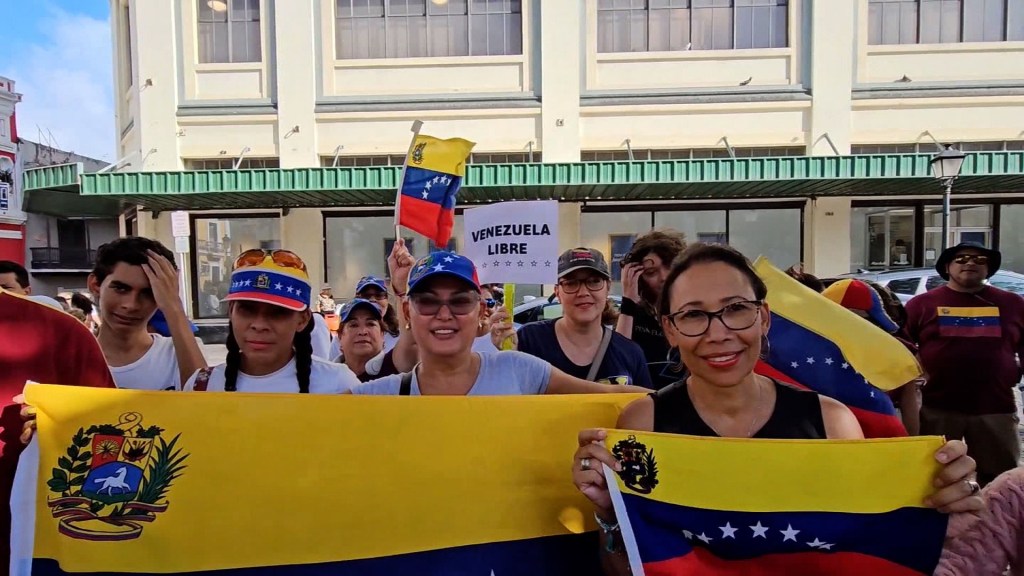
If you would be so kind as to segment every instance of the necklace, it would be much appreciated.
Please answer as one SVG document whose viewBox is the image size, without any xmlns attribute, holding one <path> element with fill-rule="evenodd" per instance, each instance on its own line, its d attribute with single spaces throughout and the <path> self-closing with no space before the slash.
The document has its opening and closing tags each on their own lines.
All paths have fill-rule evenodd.
<svg viewBox="0 0 1024 576">
<path fill-rule="evenodd" d="M 758 389 L 758 395 L 757 400 L 753 408 L 753 413 L 748 431 L 745 437 L 748 438 L 752 438 L 756 430 L 756 427 L 759 421 L 758 411 L 761 405 L 763 392 L 763 386 L 757 381 L 755 376 L 755 384 Z M 720 437 L 726 437 L 712 424 L 702 417 L 700 418 Z M 698 410 L 698 416 L 700 416 L 700 412 Z M 696 405 L 694 407 L 696 410 Z"/>
</svg>

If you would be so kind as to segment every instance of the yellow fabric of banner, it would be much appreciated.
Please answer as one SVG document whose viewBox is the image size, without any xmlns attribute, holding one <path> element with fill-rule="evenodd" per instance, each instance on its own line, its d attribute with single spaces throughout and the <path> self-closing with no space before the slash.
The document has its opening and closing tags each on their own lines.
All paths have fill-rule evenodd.
<svg viewBox="0 0 1024 576">
<path fill-rule="evenodd" d="M 322 563 L 571 533 L 568 527 L 593 529 L 589 503 L 573 486 L 569 471 L 579 429 L 613 426 L 622 407 L 639 395 L 594 395 L 522 397 L 421 397 L 413 398 L 220 393 L 172 393 L 30 385 L 26 401 L 38 408 L 39 473 L 34 557 L 55 559 L 68 571 L 181 572 L 224 568 Z"/>
</svg>

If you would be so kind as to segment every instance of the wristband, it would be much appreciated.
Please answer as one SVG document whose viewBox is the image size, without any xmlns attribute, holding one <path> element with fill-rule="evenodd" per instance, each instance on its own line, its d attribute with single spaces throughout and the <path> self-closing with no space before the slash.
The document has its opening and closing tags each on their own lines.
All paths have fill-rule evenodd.
<svg viewBox="0 0 1024 576">
<path fill-rule="evenodd" d="M 626 297 L 622 297 L 620 306 L 619 313 L 628 316 L 636 316 L 640 311 L 638 304 L 632 300 Z"/>
<path fill-rule="evenodd" d="M 389 285 L 391 286 L 392 291 L 397 298 L 402 298 L 406 296 L 407 294 L 407 290 L 406 292 L 402 292 L 397 289 L 393 284 Z"/>
<path fill-rule="evenodd" d="M 603 521 L 595 511 L 594 516 L 595 520 L 606 537 L 606 543 L 603 549 L 608 553 L 615 553 L 618 548 L 614 534 L 621 531 L 619 523 L 609 524 Z"/>
</svg>

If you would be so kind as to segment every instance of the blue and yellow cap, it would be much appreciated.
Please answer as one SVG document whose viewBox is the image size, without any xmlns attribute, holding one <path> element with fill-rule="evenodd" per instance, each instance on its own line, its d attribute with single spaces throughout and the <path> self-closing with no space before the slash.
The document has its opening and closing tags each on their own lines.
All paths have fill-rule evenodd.
<svg viewBox="0 0 1024 576">
<path fill-rule="evenodd" d="M 416 291 L 418 286 L 425 280 L 429 278 L 444 275 L 457 278 L 471 284 L 476 291 L 480 291 L 480 284 L 475 265 L 470 259 L 452 252 L 438 251 L 416 262 L 411 273 L 409 283 L 409 293 Z"/>
<path fill-rule="evenodd" d="M 362 292 L 362 291 L 368 287 L 375 287 L 386 293 L 388 292 L 385 282 L 376 276 L 369 275 L 361 278 L 357 283 L 355 291 L 356 296 Z"/>
<path fill-rule="evenodd" d="M 278 306 L 295 311 L 303 311 L 308 308 L 312 292 L 311 286 L 304 262 L 294 253 L 284 250 L 265 250 L 258 249 L 246 251 L 237 258 L 231 276 L 231 285 L 225 301 L 257 301 Z"/>
</svg>

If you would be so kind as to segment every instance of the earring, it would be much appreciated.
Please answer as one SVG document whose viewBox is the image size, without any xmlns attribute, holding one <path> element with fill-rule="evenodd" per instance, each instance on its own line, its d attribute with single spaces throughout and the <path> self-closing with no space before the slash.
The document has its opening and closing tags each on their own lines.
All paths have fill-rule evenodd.
<svg viewBox="0 0 1024 576">
<path fill-rule="evenodd" d="M 404 326 L 404 329 L 408 331 L 409 330 L 411 329 L 411 326 L 409 322 L 406 322 Z"/>
<path fill-rule="evenodd" d="M 770 358 L 771 348 L 770 341 L 766 335 L 762 335 L 761 340 L 761 352 L 759 356 L 762 360 L 766 361 Z"/>
<path fill-rule="evenodd" d="M 481 320 L 478 324 L 478 328 L 482 329 L 484 326 L 484 324 Z"/>
</svg>

